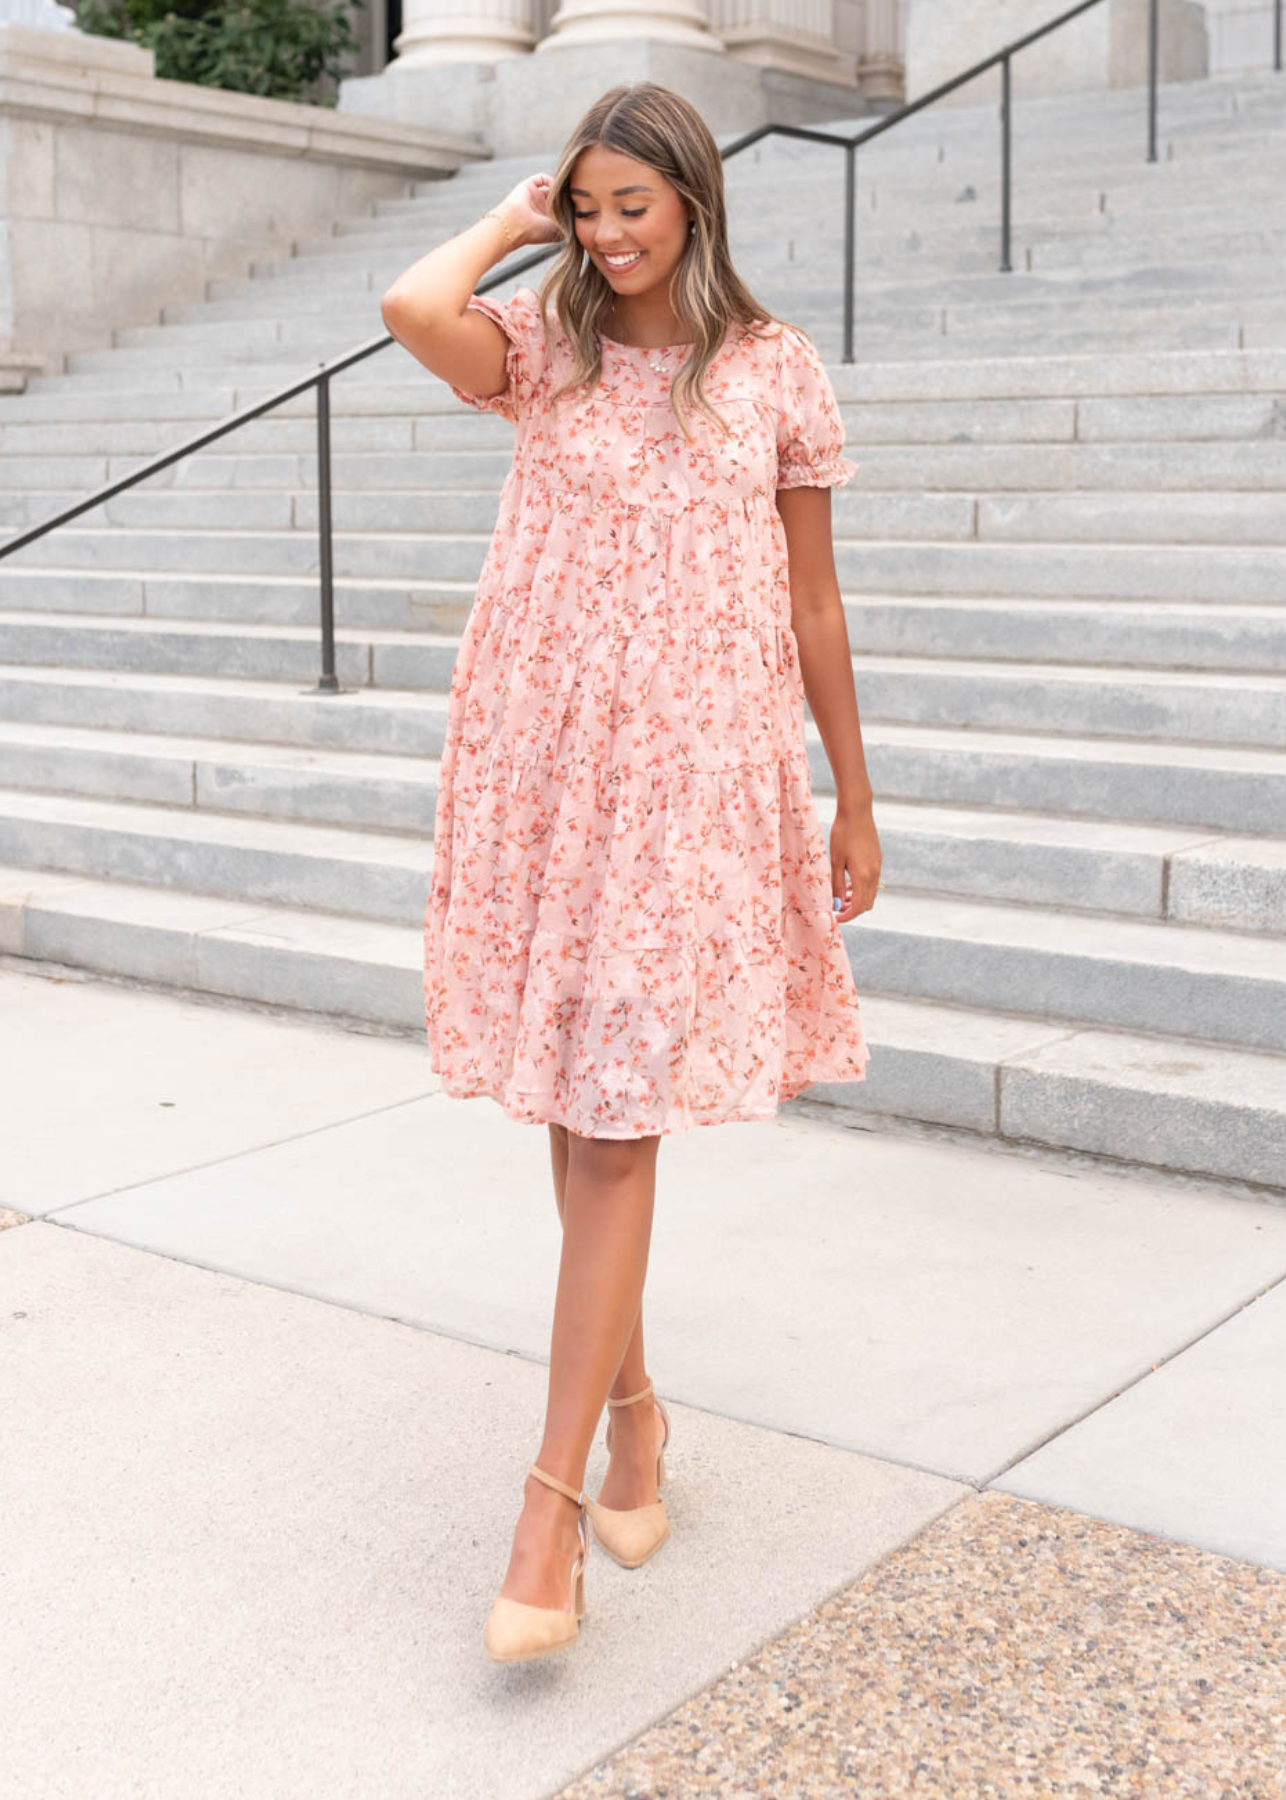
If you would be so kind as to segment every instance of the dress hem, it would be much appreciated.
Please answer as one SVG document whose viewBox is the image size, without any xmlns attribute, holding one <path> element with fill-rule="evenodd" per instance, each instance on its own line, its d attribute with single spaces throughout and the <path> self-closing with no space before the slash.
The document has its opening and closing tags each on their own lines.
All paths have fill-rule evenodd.
<svg viewBox="0 0 1286 1800">
<path fill-rule="evenodd" d="M 453 1099 L 491 1099 L 516 1123 L 538 1125 L 559 1124 L 576 1134 L 618 1141 L 636 1141 L 646 1137 L 682 1135 L 691 1130 L 725 1123 L 766 1121 L 777 1117 L 781 1106 L 804 1095 L 812 1086 L 866 1081 L 865 1064 L 861 1073 L 832 1075 L 818 1074 L 802 1085 L 782 1094 L 771 1108 L 726 1110 L 710 1113 L 689 1113 L 688 1122 L 649 1130 L 624 1132 L 604 1130 L 584 1133 L 566 1117 L 554 1116 L 546 1109 L 537 1117 L 531 1117 L 531 1110 L 521 1111 L 515 1103 L 519 1090 L 510 1090 L 506 1093 L 492 1086 L 463 1089 L 450 1087 L 437 1070 L 441 1093 Z"/>
</svg>

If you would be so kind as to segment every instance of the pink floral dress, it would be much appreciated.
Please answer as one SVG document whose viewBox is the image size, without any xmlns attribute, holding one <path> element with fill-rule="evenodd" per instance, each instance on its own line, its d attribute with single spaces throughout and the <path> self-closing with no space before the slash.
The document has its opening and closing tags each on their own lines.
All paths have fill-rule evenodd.
<svg viewBox="0 0 1286 1800">
<path fill-rule="evenodd" d="M 581 1135 L 627 1140 L 727 1121 L 765 1119 L 811 1083 L 864 1080 L 868 1055 L 853 978 L 832 903 L 829 848 L 813 803 L 804 735 L 804 693 L 791 617 L 786 538 L 774 496 L 778 487 L 844 485 L 854 473 L 831 383 L 810 338 L 792 327 L 761 340 L 734 327 L 705 374 L 705 393 L 734 429 L 726 439 L 698 412 L 686 442 L 669 405 L 670 381 L 690 347 L 640 349 L 604 338 L 601 384 L 550 403 L 573 358 L 552 310 L 547 341 L 535 289 L 521 286 L 506 303 L 470 298 L 509 337 L 506 389 L 488 398 L 451 386 L 459 400 L 515 424 L 515 453 L 451 682 L 425 926 L 424 994 L 431 1065 L 451 1097 L 491 1096 L 518 1122 L 559 1122 Z"/>
</svg>

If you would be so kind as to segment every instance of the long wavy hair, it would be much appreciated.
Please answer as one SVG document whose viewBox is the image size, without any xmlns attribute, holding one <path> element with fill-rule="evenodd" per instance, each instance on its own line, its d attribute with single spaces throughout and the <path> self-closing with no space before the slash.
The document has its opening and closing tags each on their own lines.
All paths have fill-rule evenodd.
<svg viewBox="0 0 1286 1800">
<path fill-rule="evenodd" d="M 722 159 L 712 134 L 692 104 L 673 90 L 649 80 L 610 88 L 589 108 L 567 141 L 551 180 L 548 201 L 550 215 L 563 231 L 563 249 L 551 264 L 537 294 L 546 327 L 551 304 L 575 354 L 573 372 L 551 397 L 556 400 L 580 387 L 599 383 L 602 361 L 600 333 L 614 297 L 610 284 L 576 238 L 575 202 L 569 190 L 578 156 L 598 143 L 643 163 L 665 177 L 689 206 L 694 226 L 670 280 L 669 297 L 683 338 L 694 346 L 671 384 L 671 403 L 685 437 L 691 436 L 686 421 L 689 406 L 700 409 L 726 433 L 730 427 L 705 396 L 701 379 L 732 327 L 762 335 L 765 326 L 786 324 L 754 298 L 735 271 L 729 251 Z"/>
</svg>

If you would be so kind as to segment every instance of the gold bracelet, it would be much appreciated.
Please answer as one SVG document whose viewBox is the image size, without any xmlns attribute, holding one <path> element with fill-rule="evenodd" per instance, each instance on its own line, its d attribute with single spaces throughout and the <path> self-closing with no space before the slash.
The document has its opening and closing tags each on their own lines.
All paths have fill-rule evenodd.
<svg viewBox="0 0 1286 1800">
<path fill-rule="evenodd" d="M 506 249 L 512 247 L 513 241 L 507 220 L 503 214 L 497 210 L 490 210 L 479 216 L 480 218 L 495 217 L 501 224 L 505 234 L 506 244 Z"/>
</svg>

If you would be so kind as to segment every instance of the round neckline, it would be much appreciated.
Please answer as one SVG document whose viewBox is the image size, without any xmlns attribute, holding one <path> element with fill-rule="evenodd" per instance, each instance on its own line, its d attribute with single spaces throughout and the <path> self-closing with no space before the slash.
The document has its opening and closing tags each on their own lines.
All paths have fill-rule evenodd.
<svg viewBox="0 0 1286 1800">
<path fill-rule="evenodd" d="M 636 346 L 613 338 L 600 330 L 599 335 L 602 340 L 615 348 L 635 351 L 642 354 L 654 355 L 676 349 L 690 349 L 694 346 L 691 341 L 674 343 L 657 346 Z"/>
</svg>

